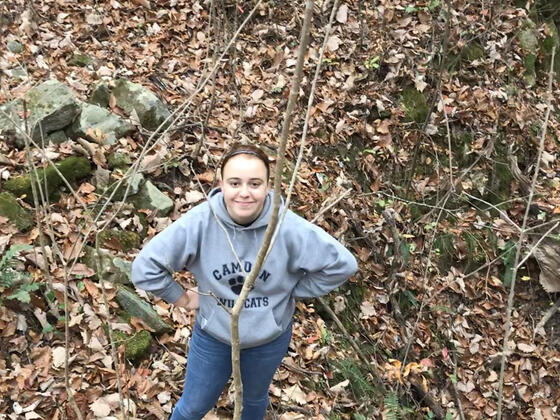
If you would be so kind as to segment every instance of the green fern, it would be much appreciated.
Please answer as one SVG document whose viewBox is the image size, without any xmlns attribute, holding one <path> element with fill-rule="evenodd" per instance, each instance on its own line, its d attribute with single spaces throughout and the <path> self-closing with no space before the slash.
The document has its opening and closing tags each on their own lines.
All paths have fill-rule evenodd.
<svg viewBox="0 0 560 420">
<path fill-rule="evenodd" d="M 350 381 L 350 388 L 355 397 L 361 400 L 367 400 L 372 398 L 375 393 L 375 390 L 371 384 L 367 380 L 367 372 L 362 372 L 356 363 L 353 359 L 344 359 L 335 364 L 342 376 Z"/>
<path fill-rule="evenodd" d="M 385 416 L 386 420 L 401 420 L 400 405 L 397 396 L 393 391 L 389 393 L 384 396 Z"/>
<path fill-rule="evenodd" d="M 29 303 L 30 301 L 30 292 L 36 291 L 39 287 L 38 283 L 26 282 L 30 277 L 28 273 L 24 273 L 16 271 L 16 258 L 21 251 L 32 249 L 32 247 L 28 245 L 12 245 L 5 253 L 0 261 L 0 287 L 9 288 L 16 284 L 21 283 L 13 293 L 5 298 L 10 299 L 16 299 L 22 302 Z"/>
<path fill-rule="evenodd" d="M 409 407 L 402 406 L 395 392 L 390 392 L 384 396 L 385 416 L 386 420 L 402 420 L 408 418 L 410 414 L 414 413 L 414 410 Z"/>
</svg>

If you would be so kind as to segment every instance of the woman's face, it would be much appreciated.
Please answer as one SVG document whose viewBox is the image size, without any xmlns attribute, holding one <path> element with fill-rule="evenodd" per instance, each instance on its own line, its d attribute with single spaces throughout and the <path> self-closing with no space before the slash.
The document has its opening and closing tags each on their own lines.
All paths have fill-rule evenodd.
<svg viewBox="0 0 560 420">
<path fill-rule="evenodd" d="M 259 158 L 251 155 L 240 154 L 231 158 L 223 168 L 222 179 L 220 183 L 224 197 L 225 205 L 230 216 L 237 224 L 246 225 L 252 223 L 260 214 L 263 208 L 266 196 L 269 191 L 266 166 Z"/>
</svg>

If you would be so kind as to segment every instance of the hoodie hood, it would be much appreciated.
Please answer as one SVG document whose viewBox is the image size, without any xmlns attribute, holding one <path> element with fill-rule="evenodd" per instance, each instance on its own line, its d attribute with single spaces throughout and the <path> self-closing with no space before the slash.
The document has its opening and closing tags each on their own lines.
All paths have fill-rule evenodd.
<svg viewBox="0 0 560 420">
<path fill-rule="evenodd" d="M 219 220 L 225 225 L 240 230 L 248 230 L 257 229 L 264 226 L 267 226 L 271 218 L 272 214 L 273 206 L 274 190 L 270 190 L 265 198 L 262 210 L 257 219 L 247 226 L 241 225 L 235 222 L 230 216 L 225 205 L 223 193 L 220 187 L 212 189 L 209 195 L 208 200 L 212 210 L 214 211 Z M 282 196 L 279 211 L 280 212 L 282 210 L 284 203 Z"/>
</svg>

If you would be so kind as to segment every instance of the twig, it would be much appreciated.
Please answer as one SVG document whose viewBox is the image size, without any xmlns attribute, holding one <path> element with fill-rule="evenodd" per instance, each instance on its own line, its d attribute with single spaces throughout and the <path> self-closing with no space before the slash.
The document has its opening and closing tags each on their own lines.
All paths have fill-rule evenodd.
<svg viewBox="0 0 560 420">
<path fill-rule="evenodd" d="M 536 335 L 540 330 L 544 328 L 545 325 L 550 319 L 558 310 L 560 306 L 560 299 L 558 299 L 551 308 L 548 309 L 542 318 L 534 329 L 533 334 L 533 339 L 534 341 Z"/>
<path fill-rule="evenodd" d="M 503 389 L 504 377 L 508 348 L 508 342 L 511 332 L 511 317 L 513 306 L 516 280 L 518 268 L 518 264 L 525 235 L 525 230 L 529 216 L 530 207 L 535 190 L 538 176 L 540 171 L 541 160 L 544 149 L 544 145 L 551 108 L 552 94 L 552 86 L 554 70 L 554 62 L 556 47 L 555 45 L 552 50 L 547 93 L 547 107 L 539 145 L 538 154 L 527 204 L 522 224 L 520 236 L 516 246 L 516 252 L 509 295 L 508 299 L 504 338 L 503 342 L 500 369 L 498 394 L 497 415 L 497 420 L 501 420 L 502 412 Z"/>
<path fill-rule="evenodd" d="M 333 21 L 339 4 L 339 0 L 336 0 L 332 8 L 328 24 L 325 30 L 323 43 L 320 51 L 308 100 L 302 136 L 297 159 L 293 171 L 288 190 L 286 194 L 286 199 L 279 219 L 280 221 L 278 226 L 282 226 L 285 217 L 289 208 L 291 197 L 299 169 L 302 159 L 307 137 L 309 123 L 316 86 L 319 76 L 324 54 L 328 41 Z M 280 229 L 278 227 L 272 239 L 269 253 L 277 238 Z M 336 204 L 337 200 L 332 205 Z M 316 220 L 314 219 L 312 223 Z M 328 209 L 323 210 L 327 211 Z"/>
<path fill-rule="evenodd" d="M 537 242 L 531 246 L 531 247 L 525 256 L 517 265 L 517 269 L 519 269 L 531 256 L 542 241 L 548 237 L 548 235 L 560 225 L 560 221 L 559 221 L 553 225 L 545 234 L 541 236 Z"/>
<path fill-rule="evenodd" d="M 481 202 L 487 205 L 495 210 L 499 212 L 500 215 L 519 231 L 521 231 L 521 229 L 507 214 L 507 213 L 500 209 L 496 206 L 478 197 L 476 197 L 468 193 L 464 192 L 462 193 L 466 195 L 466 196 L 470 198 Z"/>
<path fill-rule="evenodd" d="M 110 319 L 110 307 L 108 301 L 104 283 L 104 280 L 101 275 L 103 271 L 102 268 L 101 255 L 99 247 L 99 230 L 95 236 L 95 260 L 96 270 L 99 276 L 99 285 L 101 286 L 103 301 L 106 310 L 107 324 L 111 351 L 111 355 L 115 370 L 118 394 L 119 396 L 119 403 L 122 416 L 124 416 L 124 420 L 128 420 L 128 410 L 125 410 L 124 405 L 124 401 L 120 376 L 119 362 L 118 358 L 113 330 Z"/>
<path fill-rule="evenodd" d="M 449 125 L 449 121 L 446 109 L 444 108 L 446 107 L 441 89 L 441 85 L 438 93 L 439 93 L 440 100 L 442 105 L 442 109 L 446 126 L 448 145 L 449 162 L 450 180 L 451 190 L 453 191 L 455 189 L 455 185 L 453 181 L 453 174 L 452 157 L 451 138 L 451 134 Z"/>
<path fill-rule="evenodd" d="M 240 420 L 243 405 L 242 400 L 243 391 L 241 378 L 240 357 L 239 317 L 249 292 L 253 286 L 268 251 L 278 220 L 278 211 L 280 206 L 282 173 L 285 157 L 285 151 L 291 124 L 293 111 L 296 104 L 303 72 L 303 66 L 308 44 L 310 24 L 313 8 L 313 0 L 307 0 L 306 5 L 304 22 L 301 31 L 297 63 L 294 72 L 293 81 L 284 118 L 280 139 L 274 182 L 274 195 L 272 215 L 264 236 L 263 243 L 251 271 L 246 280 L 232 311 L 231 322 L 232 360 L 233 380 L 235 388 L 235 399 L 234 420 Z"/>
<path fill-rule="evenodd" d="M 317 214 L 312 220 L 311 223 L 315 223 L 321 216 L 333 207 L 354 189 L 350 188 L 349 188 L 332 202 L 325 207 L 320 210 Z"/>
<path fill-rule="evenodd" d="M 465 420 L 465 417 L 457 387 L 455 383 L 456 382 L 450 381 L 452 385 L 454 395 L 459 412 L 460 420 Z M 453 357 L 453 361 L 454 373 L 456 379 L 457 377 L 457 367 L 456 352 L 452 352 Z"/>
<path fill-rule="evenodd" d="M 65 357 L 64 362 L 65 386 L 70 404 L 76 415 L 79 420 L 83 418 L 77 405 L 71 387 L 69 377 L 69 336 L 68 297 L 68 278 L 65 274 L 64 289 L 64 308 L 65 330 Z M 33 198 L 39 227 L 41 226 L 39 210 L 40 208 L 38 200 L 40 195 L 37 190 L 41 191 L 41 188 L 37 171 L 32 158 L 30 144 L 29 128 L 28 126 L 26 101 L 23 102 L 25 128 L 24 139 L 26 151 L 30 172 L 30 178 Z M 50 276 L 44 237 L 40 228 L 40 243 L 42 248 L 44 260 L 44 265 L 43 270 L 47 275 L 49 286 L 53 290 L 52 280 Z M 48 298 L 46 302 L 50 302 Z M 41 135 L 42 137 L 42 128 Z"/>
<path fill-rule="evenodd" d="M 382 383 L 379 379 L 381 376 L 377 370 L 376 366 L 371 360 L 367 358 L 358 345 L 350 333 L 346 329 L 338 317 L 335 313 L 330 307 L 323 297 L 318 297 L 317 299 L 321 304 L 325 310 L 333 320 L 344 335 L 350 343 L 358 355 L 360 359 L 364 362 L 367 368 L 371 371 L 376 387 L 383 389 L 384 387 Z"/>
</svg>

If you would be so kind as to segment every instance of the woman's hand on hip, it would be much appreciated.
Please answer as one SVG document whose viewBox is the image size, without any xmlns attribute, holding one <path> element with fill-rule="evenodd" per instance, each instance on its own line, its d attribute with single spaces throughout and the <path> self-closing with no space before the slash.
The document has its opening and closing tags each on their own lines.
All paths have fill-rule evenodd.
<svg viewBox="0 0 560 420">
<path fill-rule="evenodd" d="M 197 287 L 184 291 L 180 298 L 173 304 L 176 306 L 181 307 L 187 310 L 193 310 L 198 309 L 199 305 L 199 300 L 198 289 Z"/>
</svg>

